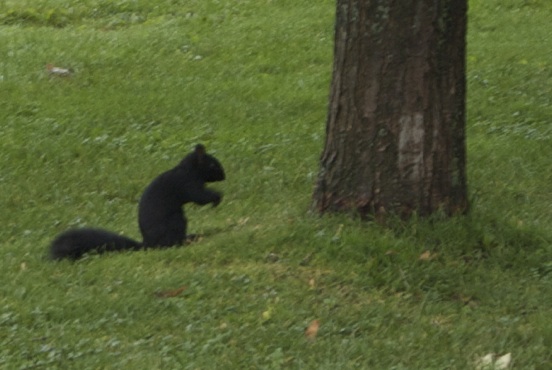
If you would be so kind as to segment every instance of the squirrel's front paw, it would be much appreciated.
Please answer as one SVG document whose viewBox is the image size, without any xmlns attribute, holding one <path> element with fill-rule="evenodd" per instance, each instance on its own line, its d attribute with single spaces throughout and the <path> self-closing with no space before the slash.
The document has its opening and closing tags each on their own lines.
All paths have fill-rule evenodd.
<svg viewBox="0 0 552 370">
<path fill-rule="evenodd" d="M 222 199 L 222 195 L 220 194 L 216 194 L 216 195 L 213 201 L 212 202 L 213 207 L 215 207 L 219 205 Z"/>
</svg>

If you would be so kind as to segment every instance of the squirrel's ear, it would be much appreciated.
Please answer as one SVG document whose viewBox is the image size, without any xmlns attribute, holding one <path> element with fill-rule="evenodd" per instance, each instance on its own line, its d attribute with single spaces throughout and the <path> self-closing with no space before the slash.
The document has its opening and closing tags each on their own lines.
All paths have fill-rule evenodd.
<svg viewBox="0 0 552 370">
<path fill-rule="evenodd" d="M 206 154 L 206 150 L 204 146 L 201 144 L 197 144 L 194 151 L 197 162 L 200 164 L 202 163 Z"/>
<path fill-rule="evenodd" d="M 195 148 L 195 152 L 197 155 L 202 156 L 206 154 L 206 150 L 204 146 L 201 144 L 197 144 Z"/>
</svg>

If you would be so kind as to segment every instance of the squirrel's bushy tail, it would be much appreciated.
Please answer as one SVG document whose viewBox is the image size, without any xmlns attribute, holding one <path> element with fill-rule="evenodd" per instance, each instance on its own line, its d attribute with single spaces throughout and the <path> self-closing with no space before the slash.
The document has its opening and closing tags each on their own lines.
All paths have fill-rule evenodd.
<svg viewBox="0 0 552 370">
<path fill-rule="evenodd" d="M 50 247 L 50 258 L 54 260 L 66 259 L 77 259 L 81 257 L 86 253 L 93 252 L 101 253 L 109 251 L 132 250 L 142 249 L 142 243 L 136 241 L 109 231 L 99 229 L 83 228 L 81 229 L 74 229 L 66 231 L 56 237 Z"/>
</svg>

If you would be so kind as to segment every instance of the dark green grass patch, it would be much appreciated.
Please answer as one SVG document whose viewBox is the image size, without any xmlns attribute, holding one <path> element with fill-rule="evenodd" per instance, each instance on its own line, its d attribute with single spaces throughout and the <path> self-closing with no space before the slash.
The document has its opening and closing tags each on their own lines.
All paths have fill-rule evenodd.
<svg viewBox="0 0 552 370">
<path fill-rule="evenodd" d="M 550 55 L 547 42 L 552 9 L 548 1 L 471 1 L 468 53 L 468 174 L 472 206 L 471 215 L 447 220 L 437 216 L 429 220 L 391 221 L 386 227 L 337 215 L 321 217 L 308 212 L 323 143 L 332 54 L 334 2 L 288 1 L 3 1 L 0 8 L 0 122 L 2 280 L 0 284 L 0 368 L 243 369 L 468 369 L 485 353 L 512 353 L 514 369 L 547 369 L 551 359 L 552 249 L 551 219 Z M 176 164 L 197 142 L 202 142 L 226 167 L 227 180 L 214 186 L 225 194 L 219 208 L 186 206 L 190 231 L 204 235 L 200 241 L 185 248 L 91 256 L 76 262 L 53 263 L 45 258 L 49 242 L 59 231 L 78 226 L 99 226 L 139 239 L 135 207 L 142 191 L 153 177 Z M 47 73 L 46 63 L 73 70 L 66 79 Z M 304 330 L 314 320 L 321 320 L 315 340 L 305 339 Z"/>
</svg>

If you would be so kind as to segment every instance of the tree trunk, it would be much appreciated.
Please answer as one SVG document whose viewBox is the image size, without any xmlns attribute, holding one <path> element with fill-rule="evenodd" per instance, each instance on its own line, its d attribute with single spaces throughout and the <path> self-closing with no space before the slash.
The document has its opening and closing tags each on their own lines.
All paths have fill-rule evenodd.
<svg viewBox="0 0 552 370">
<path fill-rule="evenodd" d="M 325 147 L 321 157 L 321 168 L 313 198 L 313 207 L 320 212 L 333 211 L 357 211 L 362 217 L 381 216 L 392 213 L 407 217 L 415 213 L 424 216 L 440 210 L 448 215 L 467 212 L 468 208 L 465 167 L 465 48 L 467 0 L 403 0 L 395 2 L 388 0 L 337 0 L 333 75 L 327 121 Z"/>
</svg>

